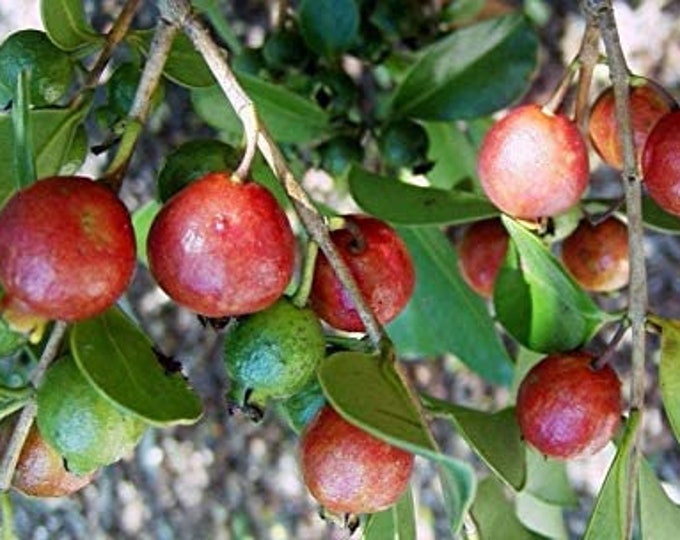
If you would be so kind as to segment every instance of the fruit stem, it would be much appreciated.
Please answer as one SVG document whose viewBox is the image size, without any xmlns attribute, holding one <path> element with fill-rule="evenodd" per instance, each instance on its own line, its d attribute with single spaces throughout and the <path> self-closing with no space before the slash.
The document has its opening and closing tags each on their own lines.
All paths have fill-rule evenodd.
<svg viewBox="0 0 680 540">
<path fill-rule="evenodd" d="M 253 122 L 247 118 L 252 114 L 256 119 L 256 112 L 249 110 L 255 107 L 231 71 L 224 57 L 201 22 L 196 19 L 187 0 L 159 0 L 158 4 L 163 18 L 173 21 L 182 28 L 202 55 L 232 106 L 241 119 L 249 141 L 255 140 L 259 149 L 275 176 L 283 186 L 290 198 L 301 222 L 314 242 L 316 242 L 324 254 L 351 298 L 372 342 L 377 350 L 381 350 L 389 340 L 385 331 L 368 305 L 349 270 L 331 240 L 327 225 L 288 166 L 283 155 L 264 125 L 260 122 Z"/>
<path fill-rule="evenodd" d="M 120 188 L 128 167 L 131 157 L 150 111 L 152 96 L 160 81 L 165 63 L 169 55 L 173 41 L 178 31 L 177 26 L 161 17 L 158 21 L 144 68 L 130 108 L 124 133 L 115 156 L 105 173 L 103 179 L 117 192 Z"/>
<path fill-rule="evenodd" d="M 631 123 L 629 101 L 629 71 L 622 50 L 611 0 L 582 0 L 582 9 L 587 19 L 599 27 L 605 47 L 615 99 L 615 111 L 620 140 L 623 150 L 624 164 L 622 177 L 625 193 L 629 235 L 630 276 L 628 316 L 632 330 L 632 362 L 631 409 L 639 411 L 640 416 L 644 408 L 645 380 L 645 366 L 647 286 L 643 237 L 641 176 L 638 171 Z M 627 492 L 625 539 L 631 539 L 634 529 L 639 468 L 641 459 L 640 440 L 641 435 L 640 430 L 636 428 L 626 478 L 626 494 Z"/>
<path fill-rule="evenodd" d="M 605 367 L 612 359 L 620 342 L 627 332 L 630 327 L 629 319 L 624 318 L 620 323 L 614 335 L 603 352 L 591 363 L 593 370 L 599 370 Z"/>
<path fill-rule="evenodd" d="M 318 245 L 314 242 L 308 242 L 300 283 L 294 295 L 291 300 L 294 305 L 299 308 L 305 307 L 309 298 L 312 286 L 317 255 L 318 253 Z"/>
<path fill-rule="evenodd" d="M 580 49 L 577 56 L 580 66 L 575 106 L 575 120 L 582 134 L 587 134 L 587 125 L 589 114 L 589 95 L 595 67 L 598 63 L 600 58 L 599 50 L 600 30 L 594 20 L 587 20 L 585 29 Z"/>
<path fill-rule="evenodd" d="M 566 69 L 564 76 L 548 101 L 543 105 L 542 109 L 544 113 L 554 115 L 558 109 L 562 106 L 564 100 L 567 92 L 580 65 L 579 60 L 573 60 Z"/>
<path fill-rule="evenodd" d="M 34 420 L 37 410 L 37 402 L 33 399 L 28 402 L 21 412 L 4 452 L 0 458 L 0 492 L 6 491 L 10 488 L 13 475 L 22 449 Z M 38 387 L 49 365 L 57 356 L 68 326 L 66 322 L 56 321 L 38 363 L 30 377 L 30 381 L 34 388 Z"/>
</svg>

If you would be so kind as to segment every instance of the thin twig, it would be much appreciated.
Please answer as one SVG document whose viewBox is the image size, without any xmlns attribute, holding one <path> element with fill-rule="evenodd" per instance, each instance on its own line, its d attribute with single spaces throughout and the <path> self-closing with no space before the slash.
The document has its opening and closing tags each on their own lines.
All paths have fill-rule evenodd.
<svg viewBox="0 0 680 540">
<path fill-rule="evenodd" d="M 19 456 L 34 420 L 37 410 L 36 400 L 32 400 L 22 409 L 7 446 L 0 460 L 0 492 L 9 489 Z M 67 329 L 67 323 L 60 321 L 56 321 L 37 365 L 31 375 L 30 381 L 34 387 L 38 387 L 48 367 L 58 354 L 61 343 Z"/>
<path fill-rule="evenodd" d="M 632 327 L 632 369 L 631 408 L 642 414 L 644 407 L 645 367 L 647 286 L 643 238 L 643 226 L 641 204 L 642 197 L 641 178 L 638 172 L 634 141 L 631 126 L 629 102 L 629 72 L 621 46 L 612 5 L 610 0 L 583 0 L 583 10 L 588 18 L 598 24 L 605 47 L 615 99 L 615 110 L 620 141 L 623 149 L 624 164 L 622 177 L 625 191 L 629 236 L 630 276 L 628 317 Z M 639 470 L 641 458 L 640 441 L 640 430 L 636 429 L 626 479 L 626 528 L 624 538 L 631 539 L 633 534 Z"/>
<path fill-rule="evenodd" d="M 594 69 L 597 64 L 600 57 L 599 50 L 600 31 L 597 23 L 590 19 L 586 23 L 586 27 L 578 55 L 580 67 L 575 106 L 575 120 L 582 133 L 586 134 L 589 115 L 589 98 Z"/>
</svg>

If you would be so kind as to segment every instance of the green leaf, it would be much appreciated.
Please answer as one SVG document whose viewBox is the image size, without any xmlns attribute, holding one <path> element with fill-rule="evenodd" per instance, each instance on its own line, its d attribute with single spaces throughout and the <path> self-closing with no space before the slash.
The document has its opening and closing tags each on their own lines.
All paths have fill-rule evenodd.
<svg viewBox="0 0 680 540">
<path fill-rule="evenodd" d="M 659 383 L 663 405 L 676 440 L 680 441 L 680 363 L 678 359 L 680 355 L 680 321 L 663 319 L 655 316 L 650 316 L 650 321 L 662 328 L 661 349 L 659 371 Z"/>
<path fill-rule="evenodd" d="M 103 44 L 104 37 L 96 33 L 88 23 L 85 16 L 83 0 L 41 0 L 41 18 L 46 31 L 52 41 L 60 48 L 67 51 L 74 51 L 90 45 L 96 45 Z"/>
<path fill-rule="evenodd" d="M 174 39 L 170 52 L 163 69 L 164 75 L 172 81 L 180 85 L 191 88 L 199 88 L 208 87 L 215 84 L 215 79 L 202 57 L 195 49 L 187 37 L 180 33 Z M 126 40 L 144 55 L 148 56 L 154 33 L 154 30 L 141 30 L 127 34 Z"/>
<path fill-rule="evenodd" d="M 617 450 L 616 455 L 610 467 L 596 501 L 583 540 L 619 540 L 624 537 L 626 515 L 626 478 L 628 474 L 628 467 L 635 430 L 640 418 L 638 412 L 632 411 L 626 427 L 622 441 Z"/>
<path fill-rule="evenodd" d="M 37 174 L 38 178 L 59 174 L 62 166 L 70 160 L 70 151 L 76 132 L 83 121 L 89 109 L 89 102 L 84 102 L 78 109 L 49 109 L 31 110 L 30 115 L 30 121 L 32 125 L 32 144 L 35 155 Z M 14 163 L 13 156 L 14 140 L 10 115 L 6 114 L 0 114 L 0 162 L 6 164 L 6 171 L 0 178 L 0 207 L 9 198 L 14 191 L 17 184 L 18 172 Z"/>
<path fill-rule="evenodd" d="M 370 515 L 367 520 L 363 530 L 362 540 L 416 540 L 417 536 L 412 492 L 409 487 L 396 504 L 389 508 L 381 512 Z"/>
<path fill-rule="evenodd" d="M 319 139 L 328 135 L 329 117 L 320 107 L 311 101 L 291 92 L 282 86 L 269 83 L 252 76 L 241 74 L 238 79 L 255 104 L 263 122 L 276 140 L 285 143 L 304 143 Z M 230 134 L 240 136 L 242 132 L 242 125 L 219 86 L 192 90 L 192 101 L 197 113 L 210 125 L 215 128 Z"/>
<path fill-rule="evenodd" d="M 0 318 L 0 359 L 9 356 L 14 353 L 27 342 L 27 337 L 24 335 L 13 331 L 4 319 L 5 318 Z M 2 296 L 2 292 L 0 290 L 0 297 Z"/>
<path fill-rule="evenodd" d="M 454 354 L 472 369 L 491 382 L 508 385 L 512 377 L 511 361 L 496 331 L 494 323 L 483 300 L 466 286 L 459 274 L 457 257 L 448 239 L 438 228 L 399 228 L 398 232 L 406 243 L 415 265 L 416 275 L 416 286 L 413 296 L 403 312 L 386 328 L 401 356 L 422 358 L 438 356 L 447 353 Z"/>
<path fill-rule="evenodd" d="M 512 239 L 505 262 L 498 275 L 494 290 L 494 304 L 497 317 L 506 330 L 520 343 L 533 351 L 550 352 L 571 350 L 581 346 L 593 336 L 604 323 L 617 318 L 600 309 L 588 294 L 577 285 L 538 237 L 510 218 L 503 216 L 503 221 Z"/>
<path fill-rule="evenodd" d="M 448 225 L 465 223 L 498 215 L 499 211 L 484 197 L 463 191 L 434 189 L 416 186 L 369 172 L 354 165 L 349 172 L 349 184 L 353 198 L 365 211 L 381 219 L 400 225 Z"/>
<path fill-rule="evenodd" d="M 642 201 L 642 211 L 644 224 L 650 229 L 669 234 L 680 234 L 680 217 L 671 214 L 662 209 L 654 200 L 649 197 L 644 197 Z"/>
<path fill-rule="evenodd" d="M 566 527 L 562 507 L 557 505 L 551 505 L 535 497 L 526 491 L 523 491 L 517 494 L 515 504 L 516 514 L 520 522 L 530 530 L 553 540 L 568 540 L 569 536 Z"/>
<path fill-rule="evenodd" d="M 359 12 L 356 0 L 302 0 L 298 9 L 298 13 L 301 33 L 308 46 L 319 55 L 325 57 L 336 57 L 341 53 L 349 49 L 357 38 L 359 26 Z"/>
<path fill-rule="evenodd" d="M 119 308 L 113 307 L 99 316 L 73 324 L 70 336 L 70 347 L 78 366 L 93 385 L 104 396 L 149 423 L 158 426 L 195 423 L 202 414 L 202 404 L 181 373 L 167 372 L 158 360 L 150 340 Z"/>
<path fill-rule="evenodd" d="M 132 222 L 135 235 L 137 250 L 137 258 L 143 265 L 148 265 L 147 254 L 147 249 L 146 247 L 148 234 L 154 219 L 162 207 L 161 203 L 155 200 L 150 200 L 132 213 Z"/>
<path fill-rule="evenodd" d="M 494 413 L 485 412 L 456 405 L 447 401 L 422 394 L 421 399 L 426 410 L 434 415 L 446 418 L 452 422 L 458 431 L 479 456 L 500 479 L 516 490 L 520 490 L 524 485 L 526 476 L 525 449 L 515 414 L 515 408 L 507 408 Z"/>
<path fill-rule="evenodd" d="M 479 537 L 485 539 L 538 540 L 539 536 L 526 529 L 516 516 L 512 501 L 505 494 L 501 483 L 493 477 L 487 477 L 479 483 L 475 500 L 471 510 L 472 516 L 479 529 Z"/>
<path fill-rule="evenodd" d="M 469 465 L 440 453 L 436 447 L 415 401 L 393 363 L 370 355 L 353 352 L 340 352 L 332 355 L 320 364 L 318 375 L 323 390 L 330 403 L 345 419 L 377 437 L 393 445 L 435 461 L 440 466 L 440 478 L 452 531 L 458 531 L 461 526 L 463 517 L 474 497 L 474 473 Z"/>
<path fill-rule="evenodd" d="M 530 78 L 536 67 L 538 40 L 534 30 L 522 15 L 513 14 L 482 22 L 457 31 L 428 48 L 418 61 L 397 90 L 393 105 L 395 111 L 399 114 L 425 120 L 449 120 L 473 118 L 485 115 L 507 106 L 519 98 L 529 86 Z"/>
<path fill-rule="evenodd" d="M 678 532 L 680 528 L 680 507 L 671 500 L 663 488 L 650 465 L 646 460 L 642 460 L 639 477 L 639 495 L 641 536 L 642 540 L 672 540 L 678 537 Z"/>
<path fill-rule="evenodd" d="M 550 505 L 575 507 L 578 503 L 578 498 L 568 479 L 564 461 L 546 458 L 533 449 L 526 446 L 527 480 L 523 491 Z"/>
<path fill-rule="evenodd" d="M 30 97 L 29 82 L 30 72 L 22 70 L 17 79 L 16 90 L 15 94 L 16 98 L 11 110 L 14 148 L 13 154 L 16 173 L 16 185 L 17 189 L 28 186 L 36 180 L 36 167 L 34 157 L 32 130 L 29 103 Z"/>
<path fill-rule="evenodd" d="M 427 173 L 427 178 L 433 188 L 450 189 L 456 185 L 476 178 L 477 151 L 471 142 L 455 123 L 448 122 L 425 122 L 424 124 L 429 140 L 428 157 L 435 165 L 433 169 Z M 481 189 L 475 182 L 473 186 Z"/>
</svg>

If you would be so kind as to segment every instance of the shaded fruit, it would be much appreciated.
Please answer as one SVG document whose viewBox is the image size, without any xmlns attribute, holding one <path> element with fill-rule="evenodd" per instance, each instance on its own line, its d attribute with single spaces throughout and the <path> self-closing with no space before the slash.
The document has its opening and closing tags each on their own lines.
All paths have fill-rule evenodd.
<svg viewBox="0 0 680 540">
<path fill-rule="evenodd" d="M 576 125 L 565 116 L 546 112 L 537 105 L 525 105 L 513 109 L 503 118 L 495 123 L 483 139 L 478 158 L 478 172 L 481 184 L 487 196 L 502 211 L 514 217 L 530 220 L 560 214 L 577 204 L 588 185 L 589 167 L 586 145 Z"/>
<path fill-rule="evenodd" d="M 361 514 L 378 512 L 393 505 L 407 488 L 413 468 L 414 456 L 410 453 L 388 444 L 346 421 L 331 406 L 325 406 L 303 432 L 300 439 L 300 464 L 305 484 L 316 500 L 329 512 L 336 514 Z"/>
<path fill-rule="evenodd" d="M 427 133 L 420 124 L 407 120 L 403 120 L 387 125 L 381 133 L 378 140 L 379 151 L 384 162 L 394 167 L 411 167 L 426 161 L 429 143 Z"/>
<path fill-rule="evenodd" d="M 363 159 L 363 149 L 356 138 L 345 136 L 337 136 L 323 143 L 319 148 L 319 152 L 321 159 L 321 167 L 330 174 L 334 176 L 339 176 L 345 173 L 349 169 L 352 164 L 360 164 Z"/>
<path fill-rule="evenodd" d="M 485 298 L 492 298 L 495 281 L 508 249 L 509 235 L 500 219 L 494 218 L 473 223 L 465 230 L 458 246 L 458 261 L 462 277 L 473 290 Z"/>
<path fill-rule="evenodd" d="M 643 153 L 642 168 L 644 183 L 649 194 L 665 211 L 680 216 L 680 110 L 668 114 L 659 120 L 647 139 Z"/>
<path fill-rule="evenodd" d="M 638 77 L 629 88 L 631 123 L 634 139 L 637 161 L 640 162 L 645 143 L 649 134 L 661 117 L 677 107 L 675 101 L 662 87 L 650 80 Z M 588 132 L 593 146 L 604 162 L 618 169 L 623 169 L 623 155 L 615 113 L 615 104 L 613 87 L 609 87 L 601 93 L 592 106 L 589 118 Z"/>
<path fill-rule="evenodd" d="M 69 471 L 78 474 L 87 474 L 102 466 L 110 464 L 131 453 L 147 427 L 145 423 L 102 396 L 83 375 L 71 356 L 65 356 L 50 366 L 37 393 L 37 424 L 40 432 L 48 444 L 54 448 L 65 461 Z"/>
<path fill-rule="evenodd" d="M 528 372 L 519 387 L 516 405 L 516 412 L 522 434 L 526 441 L 546 456 L 565 459 L 589 456 L 600 450 L 611 440 L 619 426 L 622 412 L 620 382 L 614 370 L 609 365 L 597 370 L 592 365 L 594 358 L 585 352 L 571 352 L 547 356 Z"/>
<path fill-rule="evenodd" d="M 227 335 L 224 343 L 225 365 L 232 384 L 229 394 L 229 402 L 251 414 L 256 421 L 260 417 L 268 400 L 287 398 L 302 390 L 313 378 L 317 365 L 325 355 L 325 340 L 319 320 L 311 309 L 297 307 L 289 299 L 284 297 L 267 309 L 240 319 Z"/>
<path fill-rule="evenodd" d="M 58 48 L 51 42 L 46 33 L 38 30 L 29 29 L 19 31 L 10 35 L 0 46 L 0 105 L 13 98 L 19 74 L 22 70 L 30 71 L 29 87 L 31 104 L 35 106 L 43 106 L 52 104 L 59 100 L 69 88 L 74 76 L 74 65 L 68 54 Z"/>
<path fill-rule="evenodd" d="M 415 284 L 415 274 L 410 255 L 405 245 L 394 229 L 380 220 L 368 216 L 351 215 L 345 216 L 346 228 L 331 231 L 331 239 L 348 267 L 364 297 L 380 322 L 385 324 L 394 319 L 404 308 L 412 295 Z M 321 252 L 317 258 L 310 297 L 310 305 L 322 319 L 335 328 L 347 331 L 364 331 L 364 327 L 350 297 L 337 277 L 327 258 Z"/>
<path fill-rule="evenodd" d="M 613 216 L 596 225 L 592 225 L 587 220 L 583 220 L 572 234 L 563 241 L 562 246 L 561 257 L 564 265 L 578 283 L 586 290 L 597 292 L 609 292 L 617 290 L 627 285 L 629 280 L 628 232 L 626 225 Z"/>
<path fill-rule="evenodd" d="M 286 215 L 268 190 L 252 182 L 243 183 L 234 181 L 228 172 L 208 173 L 172 197 L 155 217 L 147 238 L 147 251 L 150 271 L 162 289 L 176 302 L 202 315 L 215 318 L 240 315 L 255 312 L 270 306 L 282 295 L 292 276 L 295 262 L 296 242 Z"/>
<path fill-rule="evenodd" d="M 27 317 L 73 321 L 89 318 L 102 312 L 113 304 L 126 289 L 134 272 L 136 247 L 129 213 L 117 196 L 104 185 L 82 177 L 68 176 L 45 178 L 14 194 L 0 212 L 0 281 L 6 293 L 2 300 L 5 318 L 20 328 L 22 318 Z"/>
</svg>

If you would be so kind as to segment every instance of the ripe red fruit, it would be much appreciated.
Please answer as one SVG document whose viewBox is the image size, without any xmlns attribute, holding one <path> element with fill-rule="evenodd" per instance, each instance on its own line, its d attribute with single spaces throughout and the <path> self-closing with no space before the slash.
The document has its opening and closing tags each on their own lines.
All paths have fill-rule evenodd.
<svg viewBox="0 0 680 540">
<path fill-rule="evenodd" d="M 593 357 L 585 352 L 571 352 L 547 356 L 531 369 L 520 384 L 516 405 L 516 412 L 522 434 L 526 441 L 546 456 L 567 459 L 591 455 L 602 449 L 613 436 L 620 423 L 621 411 L 621 395 L 620 382 L 614 370 L 608 365 L 600 369 L 592 368 Z"/>
<path fill-rule="evenodd" d="M 380 322 L 384 324 L 395 318 L 407 304 L 413 292 L 415 281 L 415 273 L 409 252 L 401 239 L 389 225 L 372 217 L 357 215 L 345 216 L 346 228 L 331 231 L 331 239 L 348 267 L 364 297 Z M 352 301 L 325 256 L 320 253 L 317 259 L 310 296 L 310 305 L 318 315 L 330 325 L 340 330 L 361 332 L 365 329 Z"/>
<path fill-rule="evenodd" d="M 631 123 L 638 163 L 641 157 L 647 137 L 660 118 L 676 107 L 674 99 L 661 87 L 652 81 L 640 78 L 637 83 L 629 87 L 629 92 Z M 609 87 L 602 92 L 591 108 L 588 127 L 590 139 L 595 149 L 605 163 L 618 169 L 623 169 L 623 152 L 621 147 L 615 114 L 615 104 L 613 88 Z"/>
<path fill-rule="evenodd" d="M 480 295 L 491 299 L 496 278 L 507 252 L 509 235 L 499 218 L 495 218 L 472 223 L 464 232 L 458 247 L 459 265 L 462 277 L 471 288 Z"/>
<path fill-rule="evenodd" d="M 414 462 L 413 454 L 389 445 L 343 419 L 331 406 L 325 406 L 302 433 L 300 441 L 300 461 L 304 482 L 315 499 L 328 511 L 335 514 L 360 514 L 377 512 L 389 507 L 396 502 L 408 486 Z"/>
<path fill-rule="evenodd" d="M 654 127 L 648 138 L 643 152 L 642 167 L 643 176 L 648 193 L 665 211 L 680 216 L 680 110 L 665 115 Z"/>
<path fill-rule="evenodd" d="M 586 145 L 576 125 L 563 115 L 547 113 L 537 105 L 526 105 L 514 109 L 492 127 L 483 139 L 478 160 L 478 172 L 482 187 L 491 201 L 504 212 L 512 216 L 528 220 L 552 216 L 564 212 L 577 203 L 588 185 L 589 169 Z"/>
<path fill-rule="evenodd" d="M 628 237 L 626 225 L 613 216 L 596 225 L 590 224 L 587 220 L 583 220 L 572 234 L 563 241 L 561 256 L 564 265 L 578 283 L 586 290 L 597 292 L 609 292 L 617 290 L 627 285 L 629 281 L 629 266 Z"/>
<path fill-rule="evenodd" d="M 104 185 L 82 177 L 47 177 L 14 194 L 0 212 L 0 281 L 6 293 L 2 301 L 5 317 L 19 329 L 26 320 L 45 319 L 57 319 L 71 321 L 89 318 L 107 309 L 126 289 L 132 276 L 135 264 L 135 241 L 129 213 L 116 194 Z"/>
<path fill-rule="evenodd" d="M 295 260 L 296 242 L 286 215 L 268 190 L 253 182 L 235 182 L 226 171 L 207 174 L 180 191 L 167 202 L 156 217 L 149 232 L 147 243 L 147 251 L 150 271 L 162 289 L 176 302 L 202 315 L 216 318 L 252 313 L 270 306 L 282 295 L 292 276 Z"/>
</svg>

